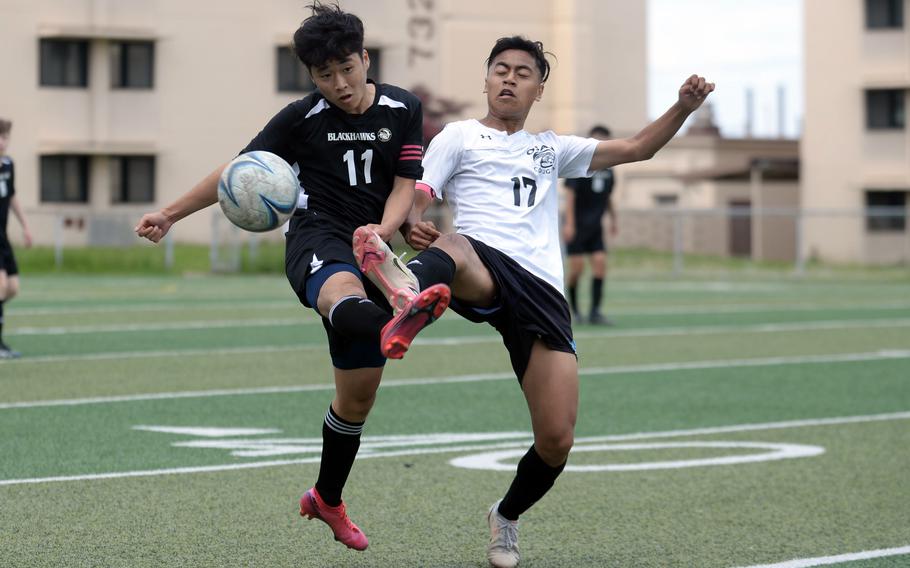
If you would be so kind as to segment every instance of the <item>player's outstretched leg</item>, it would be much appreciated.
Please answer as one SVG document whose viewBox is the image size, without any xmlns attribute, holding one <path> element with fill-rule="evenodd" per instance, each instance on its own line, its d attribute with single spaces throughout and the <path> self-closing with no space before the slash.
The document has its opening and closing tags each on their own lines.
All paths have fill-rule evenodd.
<svg viewBox="0 0 910 568">
<path fill-rule="evenodd" d="M 334 534 L 335 539 L 350 548 L 362 551 L 368 547 L 368 540 L 362 531 L 347 516 L 344 502 L 336 507 L 332 507 L 323 502 L 315 487 L 308 490 L 300 500 L 300 515 L 311 519 L 315 518 L 323 521 L 330 527 Z"/>
<path fill-rule="evenodd" d="M 520 558 L 518 543 L 518 521 L 510 521 L 499 514 L 498 507 L 501 500 L 493 504 L 487 514 L 487 519 L 490 530 L 490 540 L 487 550 L 487 559 L 494 568 L 513 568 L 518 565 Z"/>
<path fill-rule="evenodd" d="M 419 284 L 417 278 L 380 238 L 375 232 L 365 227 L 359 227 L 353 235 L 353 250 L 360 269 L 368 278 L 375 285 L 386 294 L 387 299 L 396 313 L 402 309 L 406 303 L 412 300 L 419 292 Z"/>
<path fill-rule="evenodd" d="M 361 269 L 374 284 L 385 294 L 396 313 L 395 317 L 384 326 L 381 332 L 381 351 L 385 357 L 396 359 L 402 358 L 419 331 L 439 318 L 447 308 L 451 299 L 451 289 L 445 284 L 436 284 L 418 292 L 419 288 L 417 278 L 393 253 L 374 231 L 361 227 L 354 234 L 353 242 L 355 257 Z"/>
<path fill-rule="evenodd" d="M 401 359 L 420 330 L 432 323 L 444 313 L 451 299 L 451 292 L 448 286 L 444 284 L 435 284 L 423 290 L 402 308 L 402 310 L 381 330 L 381 351 L 386 358 Z"/>
</svg>

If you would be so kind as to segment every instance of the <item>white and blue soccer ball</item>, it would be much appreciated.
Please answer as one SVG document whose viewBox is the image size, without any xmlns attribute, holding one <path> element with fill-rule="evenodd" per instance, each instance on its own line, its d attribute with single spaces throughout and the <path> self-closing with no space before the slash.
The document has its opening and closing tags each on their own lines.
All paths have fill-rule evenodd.
<svg viewBox="0 0 910 568">
<path fill-rule="evenodd" d="M 218 186 L 218 201 L 225 215 L 233 224 L 245 230 L 255 232 L 263 232 L 275 229 L 284 224 L 294 212 L 297 205 L 299 189 L 299 181 L 292 167 L 281 157 L 266 151 L 253 151 L 241 155 L 232 160 L 223 171 Z"/>
</svg>

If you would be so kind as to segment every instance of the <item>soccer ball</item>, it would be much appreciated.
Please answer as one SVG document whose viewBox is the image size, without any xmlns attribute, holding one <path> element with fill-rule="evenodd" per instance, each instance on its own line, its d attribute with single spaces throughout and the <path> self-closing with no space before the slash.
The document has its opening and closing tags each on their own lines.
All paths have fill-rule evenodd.
<svg viewBox="0 0 910 568">
<path fill-rule="evenodd" d="M 247 231 L 262 232 L 274 229 L 282 225 L 296 210 L 299 188 L 299 181 L 293 169 L 283 158 L 266 151 L 253 151 L 241 155 L 232 160 L 223 171 L 218 186 L 218 200 L 224 214 L 233 224 Z"/>
</svg>

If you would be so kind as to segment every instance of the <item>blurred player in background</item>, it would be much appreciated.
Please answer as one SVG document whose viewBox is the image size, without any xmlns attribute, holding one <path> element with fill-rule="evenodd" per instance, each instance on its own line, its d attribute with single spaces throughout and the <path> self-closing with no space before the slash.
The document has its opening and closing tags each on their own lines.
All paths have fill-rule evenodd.
<svg viewBox="0 0 910 568">
<path fill-rule="evenodd" d="M 414 209 L 406 226 L 407 242 L 422 252 L 407 264 L 424 288 L 443 282 L 452 285 L 452 308 L 469 320 L 492 324 L 502 336 L 530 411 L 534 443 L 517 465 L 517 473 L 505 496 L 491 507 L 487 515 L 491 535 L 486 557 L 494 567 L 514 567 L 519 563 L 518 518 L 547 492 L 564 468 L 573 443 L 579 391 L 578 367 L 569 307 L 563 294 L 563 266 L 558 221 L 557 177 L 582 177 L 622 163 L 648 159 L 671 139 L 689 115 L 702 103 L 715 86 L 694 74 L 679 88 L 678 101 L 663 115 L 630 139 L 603 140 L 558 135 L 550 131 L 532 135 L 523 128 L 532 104 L 541 99 L 550 68 L 541 44 L 517 36 L 498 39 L 488 57 L 485 85 L 489 113 L 482 119 L 452 122 L 430 143 Z M 449 199 L 458 233 L 442 235 L 432 223 L 421 218 L 433 197 Z M 388 272 L 394 257 L 378 237 L 359 247 L 358 259 L 373 256 L 384 258 Z M 371 262 L 366 268 L 368 275 L 381 267 Z"/>
<path fill-rule="evenodd" d="M 32 243 L 32 237 L 25 217 L 15 195 L 15 177 L 13 160 L 6 155 L 11 133 L 12 123 L 8 120 L 0 118 L 0 359 L 18 358 L 22 354 L 13 350 L 3 342 L 2 338 L 4 319 L 4 305 L 19 293 L 19 283 L 18 268 L 11 244 L 7 236 L 7 227 L 10 209 L 17 218 L 22 228 L 25 247 L 30 247 Z"/>
<path fill-rule="evenodd" d="M 363 550 L 369 545 L 365 534 L 348 518 L 341 494 L 357 454 L 365 421 L 373 405 L 387 355 L 400 358 L 418 331 L 441 315 L 450 300 L 447 285 L 432 286 L 416 294 L 417 284 L 403 267 L 392 274 L 391 286 L 408 292 L 388 298 L 363 278 L 352 252 L 352 235 L 358 227 L 366 227 L 388 241 L 406 218 L 413 202 L 415 182 L 422 174 L 422 114 L 419 99 L 399 87 L 368 81 L 369 55 L 363 47 L 364 26 L 357 16 L 317 2 L 294 36 L 294 51 L 309 71 L 318 91 L 283 108 L 240 153 L 258 150 L 273 152 L 298 169 L 302 190 L 286 238 L 286 274 L 302 305 L 314 308 L 322 317 L 334 370 L 336 394 L 324 418 L 322 459 L 316 484 L 301 497 L 300 514 L 328 523 L 337 539 L 352 549 Z M 217 186 L 224 164 L 169 206 L 143 216 L 136 228 L 138 235 L 158 243 L 173 223 L 217 201 Z M 390 301 L 398 312 L 393 318 Z"/>
<path fill-rule="evenodd" d="M 615 237 L 618 232 L 617 218 L 612 203 L 612 194 L 614 186 L 614 173 L 611 167 L 593 173 L 591 177 L 573 178 L 565 180 L 566 196 L 563 227 L 563 237 L 567 248 L 569 272 L 567 280 L 567 293 L 574 320 L 580 323 L 584 321 L 578 306 L 577 287 L 584 268 L 585 257 L 589 255 L 592 275 L 591 286 L 591 300 L 587 322 L 596 325 L 613 325 L 612 321 L 602 315 L 600 308 L 607 269 L 607 255 L 603 229 L 603 218 L 605 214 L 609 217 L 610 236 Z M 590 130 L 589 137 L 599 140 L 609 140 L 611 136 L 610 129 L 598 124 Z"/>
</svg>

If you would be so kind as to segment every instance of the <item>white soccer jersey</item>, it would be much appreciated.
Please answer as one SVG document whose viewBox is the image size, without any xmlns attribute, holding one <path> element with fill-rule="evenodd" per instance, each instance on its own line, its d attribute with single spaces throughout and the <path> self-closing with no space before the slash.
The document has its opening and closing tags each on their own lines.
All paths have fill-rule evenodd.
<svg viewBox="0 0 910 568">
<path fill-rule="evenodd" d="M 559 234 L 557 182 L 558 177 L 591 177 L 590 164 L 598 141 L 594 139 L 557 135 L 550 130 L 536 135 L 522 130 L 512 134 L 486 127 L 476 119 L 449 123 L 432 141 L 424 158 L 424 176 L 419 182 L 428 186 L 439 199 L 445 198 L 453 209 L 455 230 L 459 233 L 470 236 L 508 255 L 530 272 L 563 292 L 563 266 Z"/>
</svg>

